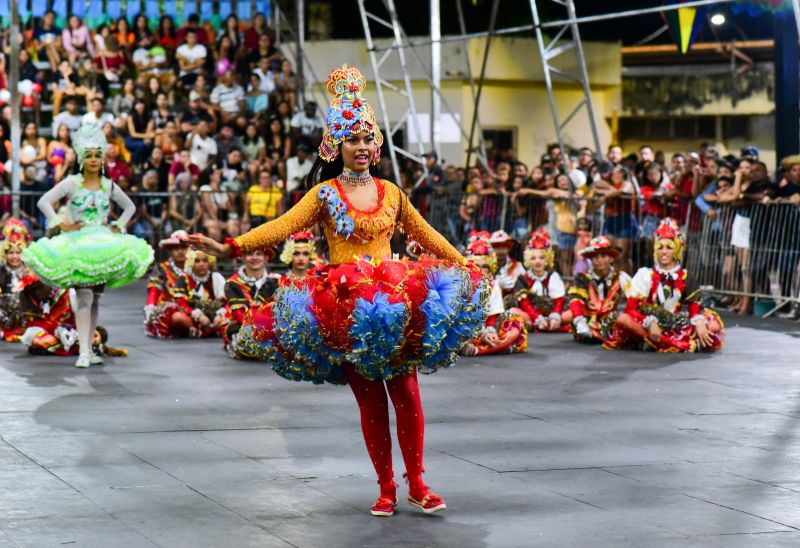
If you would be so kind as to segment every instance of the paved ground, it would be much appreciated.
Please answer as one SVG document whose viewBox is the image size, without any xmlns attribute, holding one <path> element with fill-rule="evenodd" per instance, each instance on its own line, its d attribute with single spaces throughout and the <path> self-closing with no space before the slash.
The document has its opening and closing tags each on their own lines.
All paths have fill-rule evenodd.
<svg viewBox="0 0 800 548">
<path fill-rule="evenodd" d="M 104 298 L 101 318 L 117 344 L 131 348 L 131 356 L 88 371 L 76 370 L 69 360 L 28 356 L 10 344 L 0 349 L 0 546 L 353 547 L 357 546 L 528 547 L 763 547 L 800 545 L 800 442 L 796 434 L 800 413 L 800 341 L 797 324 L 761 321 L 730 328 L 728 347 L 715 356 L 646 355 L 579 346 L 559 335 L 533 337 L 527 356 L 462 360 L 457 368 L 422 380 L 427 418 L 427 481 L 448 500 L 449 510 L 438 516 L 422 516 L 402 504 L 395 518 L 371 518 L 366 511 L 377 490 L 360 434 L 355 404 L 347 388 L 289 383 L 258 364 L 233 362 L 223 354 L 219 341 L 146 341 L 140 326 L 142 287 L 112 292 Z"/>
</svg>

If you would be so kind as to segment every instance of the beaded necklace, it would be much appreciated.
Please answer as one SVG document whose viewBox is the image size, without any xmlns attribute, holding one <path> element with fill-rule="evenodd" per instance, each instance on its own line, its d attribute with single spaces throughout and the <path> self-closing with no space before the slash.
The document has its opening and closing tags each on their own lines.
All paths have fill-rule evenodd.
<svg viewBox="0 0 800 548">
<path fill-rule="evenodd" d="M 346 168 L 337 178 L 340 182 L 347 183 L 353 186 L 366 186 L 373 182 L 373 178 L 369 171 L 359 172 L 355 172 Z"/>
</svg>

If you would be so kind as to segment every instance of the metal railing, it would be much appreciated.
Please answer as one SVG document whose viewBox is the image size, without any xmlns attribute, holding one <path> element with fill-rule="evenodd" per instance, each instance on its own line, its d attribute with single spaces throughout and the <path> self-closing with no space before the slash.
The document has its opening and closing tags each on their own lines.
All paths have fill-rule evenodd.
<svg viewBox="0 0 800 548">
<path fill-rule="evenodd" d="M 527 196 L 521 199 L 502 194 L 479 195 L 474 193 L 434 191 L 425 195 L 412 195 L 411 199 L 432 226 L 457 247 L 463 248 L 471 230 L 504 230 L 520 242 L 519 253 L 532 232 L 541 227 L 548 229 L 559 254 L 559 265 L 563 277 L 570 278 L 579 266 L 574 244 L 580 245 L 577 229 L 586 228 L 591 236 L 612 233 L 613 239 L 626 250 L 621 266 L 632 273 L 636 268 L 652 265 L 652 231 L 658 218 L 669 215 L 679 222 L 686 237 L 687 249 L 684 261 L 694 285 L 711 294 L 762 299 L 771 303 L 766 316 L 788 303 L 800 303 L 800 208 L 797 203 L 779 202 L 751 203 L 743 207 L 716 205 L 713 214 L 704 213 L 690 202 L 677 200 L 659 202 L 661 215 L 648 217 L 653 207 L 640 198 L 628 198 L 629 205 L 621 208 L 633 216 L 629 237 L 609 220 L 606 201 L 599 197 L 557 200 Z M 43 192 L 23 191 L 18 193 L 22 209 L 44 226 L 36 203 Z M 139 205 L 149 198 L 164 197 L 164 207 L 168 207 L 169 198 L 180 193 L 158 192 L 131 193 L 131 198 Z M 10 214 L 12 193 L 0 190 L 0 218 Z M 171 227 L 165 226 L 148 238 L 156 243 Z M 576 226 L 573 232 L 562 232 L 557 229 L 564 224 Z M 43 235 L 43 229 L 34 227 L 34 236 Z M 580 218 L 588 220 L 588 227 L 579 226 Z"/>
</svg>

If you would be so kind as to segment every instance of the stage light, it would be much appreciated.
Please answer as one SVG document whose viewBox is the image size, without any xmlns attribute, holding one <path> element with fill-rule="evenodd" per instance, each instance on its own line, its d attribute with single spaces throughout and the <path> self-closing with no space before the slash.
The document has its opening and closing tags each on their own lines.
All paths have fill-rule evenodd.
<svg viewBox="0 0 800 548">
<path fill-rule="evenodd" d="M 720 13 L 718 13 L 713 15 L 710 19 L 711 23 L 715 25 L 715 26 L 719 26 L 723 25 L 726 21 L 726 19 L 724 15 Z"/>
</svg>

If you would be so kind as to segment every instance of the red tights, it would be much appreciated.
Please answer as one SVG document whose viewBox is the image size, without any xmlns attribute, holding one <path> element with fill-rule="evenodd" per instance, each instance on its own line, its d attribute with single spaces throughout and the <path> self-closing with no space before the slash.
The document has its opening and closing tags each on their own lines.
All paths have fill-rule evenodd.
<svg viewBox="0 0 800 548">
<path fill-rule="evenodd" d="M 362 377 L 349 366 L 344 366 L 343 370 L 359 406 L 362 430 L 367 449 L 377 474 L 382 496 L 396 498 L 392 464 L 392 444 L 390 434 L 387 392 L 395 409 L 397 428 L 397 436 L 405 464 L 410 492 L 418 500 L 428 492 L 422 481 L 423 462 L 424 418 L 420 397 L 416 371 L 385 381 L 377 380 L 370 381 Z"/>
</svg>

